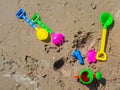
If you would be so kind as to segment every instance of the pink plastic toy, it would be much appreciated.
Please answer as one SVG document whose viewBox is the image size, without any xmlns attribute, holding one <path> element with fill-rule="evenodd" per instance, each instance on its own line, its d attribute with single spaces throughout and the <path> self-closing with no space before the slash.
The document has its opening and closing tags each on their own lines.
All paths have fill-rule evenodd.
<svg viewBox="0 0 120 90">
<path fill-rule="evenodd" d="M 64 43 L 64 36 L 61 34 L 55 34 L 53 31 L 51 35 L 52 37 L 52 41 L 54 44 L 58 46 Z"/>
<path fill-rule="evenodd" d="M 96 51 L 94 50 L 88 50 L 87 55 L 87 59 L 89 64 L 97 62 L 96 61 Z"/>
</svg>

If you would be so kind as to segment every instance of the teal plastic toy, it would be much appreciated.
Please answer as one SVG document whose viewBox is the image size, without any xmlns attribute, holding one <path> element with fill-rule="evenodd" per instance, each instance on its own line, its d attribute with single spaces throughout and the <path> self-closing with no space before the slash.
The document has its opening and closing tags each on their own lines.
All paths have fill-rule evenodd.
<svg viewBox="0 0 120 90">
<path fill-rule="evenodd" d="M 84 63 L 82 56 L 80 52 L 80 50 L 76 49 L 78 50 L 75 50 L 72 54 L 72 56 L 78 60 L 79 62 L 79 64 L 83 65 Z"/>
</svg>

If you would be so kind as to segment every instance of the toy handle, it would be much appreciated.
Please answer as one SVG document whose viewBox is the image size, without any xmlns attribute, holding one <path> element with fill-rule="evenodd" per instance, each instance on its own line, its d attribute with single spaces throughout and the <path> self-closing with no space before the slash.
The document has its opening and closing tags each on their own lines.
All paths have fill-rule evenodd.
<svg viewBox="0 0 120 90">
<path fill-rule="evenodd" d="M 40 18 L 39 14 L 34 14 L 31 18 L 30 20 L 34 23 L 37 24 L 41 25 L 40 26 L 48 31 L 48 33 L 52 34 L 52 30 L 45 25 L 40 19 Z"/>
<path fill-rule="evenodd" d="M 34 14 L 31 18 L 30 20 L 34 23 L 37 24 L 39 24 L 40 20 L 40 16 L 38 14 Z"/>
<path fill-rule="evenodd" d="M 19 19 L 24 19 L 24 18 L 26 15 L 25 11 L 22 9 L 18 9 L 20 10 L 16 13 L 16 17 Z"/>
<path fill-rule="evenodd" d="M 104 52 L 106 40 L 107 29 L 104 29 L 102 30 L 103 34 L 102 32 L 102 37 L 101 44 L 100 51 L 103 51 Z"/>
<path fill-rule="evenodd" d="M 19 19 L 24 19 L 32 28 L 36 28 L 36 25 L 32 22 L 30 21 L 32 20 L 28 20 L 30 19 L 26 17 L 26 14 L 24 10 L 22 9 L 18 9 L 20 10 L 16 13 L 16 17 Z"/>
</svg>

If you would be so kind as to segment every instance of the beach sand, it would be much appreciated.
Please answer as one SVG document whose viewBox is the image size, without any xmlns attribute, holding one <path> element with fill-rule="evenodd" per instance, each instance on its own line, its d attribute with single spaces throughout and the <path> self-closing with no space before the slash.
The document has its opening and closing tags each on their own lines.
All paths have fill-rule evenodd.
<svg viewBox="0 0 120 90">
<path fill-rule="evenodd" d="M 120 55 L 120 38 L 119 40 L 120 34 L 120 8 L 119 6 L 120 0 L 102 0 L 104 1 L 98 0 L 0 0 L 0 21 L 1 19 L 0 28 L 0 90 L 120 90 L 120 59 L 119 61 Z M 58 47 L 50 42 L 46 43 L 38 40 L 35 35 L 35 30 L 33 29 L 25 22 L 16 18 L 16 12 L 22 7 L 26 12 L 28 18 L 30 18 L 33 14 L 37 13 L 41 16 L 41 20 L 56 33 L 60 33 L 64 34 L 65 38 L 65 42 L 62 46 Z M 88 49 L 94 49 L 99 52 L 101 39 L 102 29 L 102 25 L 100 24 L 99 17 L 101 13 L 106 11 L 109 12 L 113 15 L 114 21 L 114 25 L 109 31 L 106 45 L 107 61 L 105 62 L 99 62 L 95 63 L 89 65 L 86 58 L 86 54 Z M 84 68 L 89 68 L 94 72 L 101 71 L 103 75 L 103 79 L 99 82 L 89 86 L 84 85 L 76 81 L 73 77 L 74 75 L 78 75 L 79 71 Z M 71 57 L 71 53 L 75 50 L 76 47 L 80 50 L 83 57 L 85 63 L 84 65 L 80 65 L 77 60 L 75 60 Z M 77 45 L 74 43 L 78 40 L 79 43 Z"/>
</svg>

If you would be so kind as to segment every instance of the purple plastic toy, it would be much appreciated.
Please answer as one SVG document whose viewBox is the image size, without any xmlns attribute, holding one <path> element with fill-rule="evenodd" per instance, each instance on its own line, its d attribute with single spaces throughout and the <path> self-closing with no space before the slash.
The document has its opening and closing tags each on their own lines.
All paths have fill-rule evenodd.
<svg viewBox="0 0 120 90">
<path fill-rule="evenodd" d="M 54 44 L 58 46 L 64 43 L 64 36 L 61 34 L 55 34 L 53 31 L 51 35 L 52 37 L 52 41 Z"/>
<path fill-rule="evenodd" d="M 96 51 L 94 50 L 88 50 L 87 55 L 87 59 L 89 64 L 97 62 L 96 61 Z"/>
</svg>

